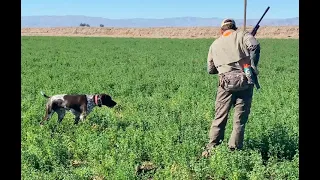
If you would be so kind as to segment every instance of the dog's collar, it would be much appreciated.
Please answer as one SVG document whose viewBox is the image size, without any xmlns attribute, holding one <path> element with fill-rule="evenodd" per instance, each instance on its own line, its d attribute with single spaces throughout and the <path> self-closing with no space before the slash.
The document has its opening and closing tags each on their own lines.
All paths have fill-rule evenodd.
<svg viewBox="0 0 320 180">
<path fill-rule="evenodd" d="M 94 95 L 94 103 L 100 107 L 101 107 L 102 103 L 101 100 L 101 96 L 99 95 Z"/>
</svg>

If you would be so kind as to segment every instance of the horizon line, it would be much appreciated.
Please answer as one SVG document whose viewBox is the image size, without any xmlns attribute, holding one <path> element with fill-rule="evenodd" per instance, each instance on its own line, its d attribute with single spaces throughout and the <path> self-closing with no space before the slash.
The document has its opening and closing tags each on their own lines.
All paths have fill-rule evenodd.
<svg viewBox="0 0 320 180">
<path fill-rule="evenodd" d="M 100 18 L 112 20 L 120 20 L 137 19 L 149 19 L 158 20 L 167 19 L 184 18 L 193 18 L 210 19 L 224 19 L 221 17 L 205 17 L 187 16 L 174 17 L 160 18 L 114 18 L 100 17 L 96 16 L 78 15 L 28 15 L 26 16 L 20 16 L 23 17 L 36 17 L 45 16 L 50 17 L 48 16 L 56 17 L 73 16 L 80 16 L 92 18 Z M 295 17 L 279 18 L 269 18 L 269 20 L 273 20 L 278 19 L 276 20 L 285 19 L 291 19 L 298 18 L 299 20 L 299 16 Z M 243 20 L 243 18 L 234 18 L 234 20 Z M 257 18 L 247 18 L 247 20 L 254 19 L 259 19 L 259 17 Z M 268 19 L 267 17 L 266 19 Z"/>
</svg>

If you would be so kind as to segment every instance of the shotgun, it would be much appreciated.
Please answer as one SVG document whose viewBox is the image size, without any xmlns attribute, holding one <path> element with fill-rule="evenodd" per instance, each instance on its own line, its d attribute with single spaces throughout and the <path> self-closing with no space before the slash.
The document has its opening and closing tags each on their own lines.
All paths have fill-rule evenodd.
<svg viewBox="0 0 320 180">
<path fill-rule="evenodd" d="M 270 7 L 268 6 L 267 8 L 260 19 L 259 20 L 251 32 L 252 35 L 255 36 L 260 26 L 261 25 L 259 25 L 261 21 L 264 17 L 265 15 L 268 11 Z M 253 72 L 253 78 L 252 76 L 255 85 L 257 89 L 260 89 L 260 84 L 259 84 L 257 76 L 252 68 L 251 67 L 251 71 Z"/>
<path fill-rule="evenodd" d="M 260 26 L 261 25 L 259 25 L 261 21 L 265 15 L 268 11 L 270 7 L 268 6 L 267 8 L 260 19 L 259 20 L 251 32 L 252 35 L 255 36 Z"/>
</svg>

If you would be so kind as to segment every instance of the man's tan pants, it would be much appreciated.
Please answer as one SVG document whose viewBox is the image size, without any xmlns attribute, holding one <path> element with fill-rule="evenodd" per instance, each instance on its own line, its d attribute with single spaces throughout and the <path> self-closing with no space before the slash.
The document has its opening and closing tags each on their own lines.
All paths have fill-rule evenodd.
<svg viewBox="0 0 320 180">
<path fill-rule="evenodd" d="M 250 112 L 251 105 L 253 92 L 253 86 L 251 86 L 245 90 L 232 93 L 226 91 L 219 86 L 217 92 L 215 104 L 215 118 L 212 123 L 211 128 L 209 132 L 209 142 L 207 146 L 208 151 L 217 145 L 220 144 L 224 137 L 225 128 L 227 123 L 228 115 L 232 105 L 234 106 L 234 110 L 233 128 L 231 136 L 228 143 L 229 148 L 233 148 L 242 149 L 243 144 L 245 125 L 248 119 Z"/>
</svg>

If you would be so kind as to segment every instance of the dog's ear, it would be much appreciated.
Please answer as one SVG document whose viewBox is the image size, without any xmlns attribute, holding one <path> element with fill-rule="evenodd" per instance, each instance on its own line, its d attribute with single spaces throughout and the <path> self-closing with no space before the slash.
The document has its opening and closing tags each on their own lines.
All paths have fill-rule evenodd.
<svg viewBox="0 0 320 180">
<path fill-rule="evenodd" d="M 107 96 L 109 95 L 105 94 L 100 94 L 101 101 L 103 105 L 107 105 L 106 104 L 108 100 L 108 98 L 111 98 Z"/>
</svg>

